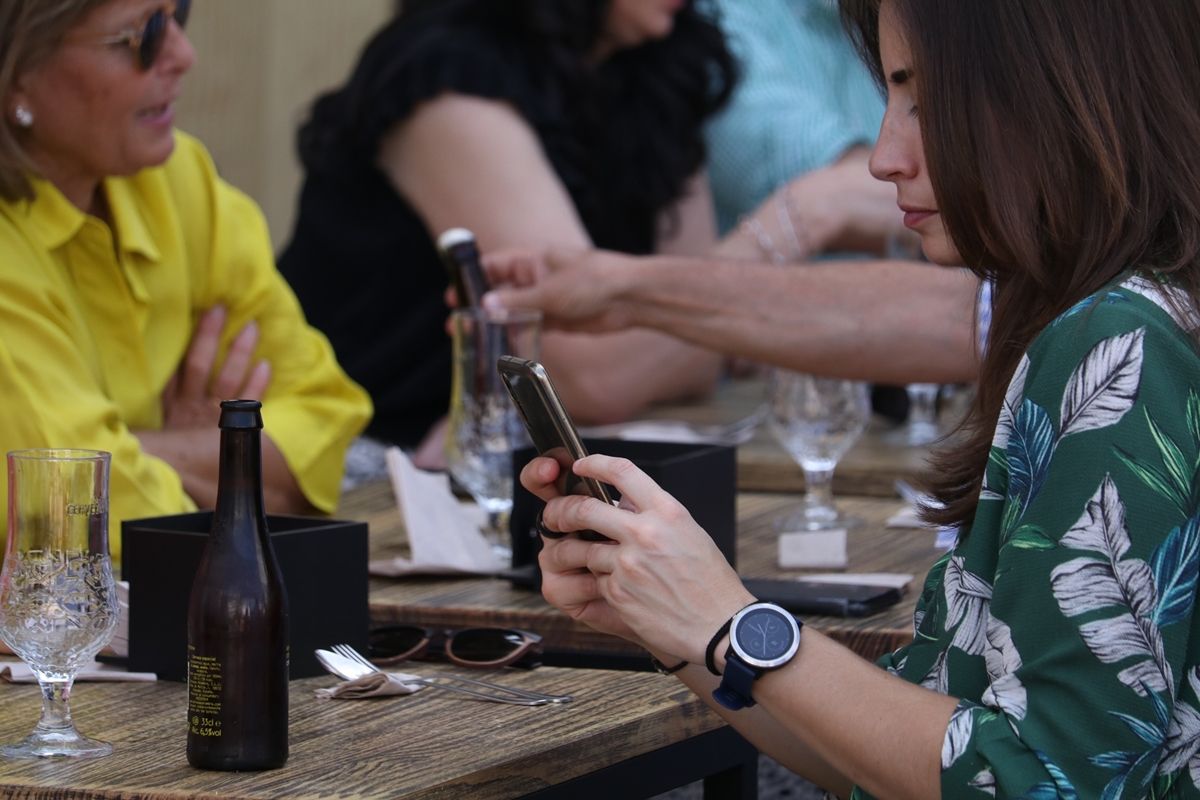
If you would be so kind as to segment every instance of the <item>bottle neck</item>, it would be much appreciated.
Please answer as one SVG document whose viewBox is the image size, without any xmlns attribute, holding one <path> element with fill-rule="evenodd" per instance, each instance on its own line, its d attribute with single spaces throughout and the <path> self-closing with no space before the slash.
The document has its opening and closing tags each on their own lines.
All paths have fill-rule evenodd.
<svg viewBox="0 0 1200 800">
<path fill-rule="evenodd" d="M 261 432 L 257 429 L 222 429 L 219 465 L 219 479 L 215 513 L 217 519 L 228 518 L 255 519 L 265 522 L 264 502 L 262 489 Z"/>
</svg>

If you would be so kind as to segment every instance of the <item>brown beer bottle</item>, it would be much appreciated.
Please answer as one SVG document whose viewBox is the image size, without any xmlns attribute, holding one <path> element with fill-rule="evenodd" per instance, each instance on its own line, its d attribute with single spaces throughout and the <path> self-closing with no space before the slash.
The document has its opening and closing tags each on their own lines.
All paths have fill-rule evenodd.
<svg viewBox="0 0 1200 800">
<path fill-rule="evenodd" d="M 188 616 L 188 762 L 195 767 L 217 770 L 259 770 L 281 767 L 288 758 L 288 617 L 286 593 L 267 530 L 262 490 L 261 443 L 261 402 L 250 400 L 222 401 L 218 495 L 211 530 L 191 591 Z"/>
</svg>

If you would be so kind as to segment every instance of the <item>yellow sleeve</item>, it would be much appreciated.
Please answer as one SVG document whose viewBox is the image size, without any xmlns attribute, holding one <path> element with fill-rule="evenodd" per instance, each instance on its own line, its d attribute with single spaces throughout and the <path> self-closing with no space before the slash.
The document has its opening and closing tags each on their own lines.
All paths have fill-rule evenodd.
<svg viewBox="0 0 1200 800">
<path fill-rule="evenodd" d="M 266 225 L 257 204 L 218 177 L 206 152 L 192 140 L 181 136 L 180 147 L 190 148 L 173 161 L 180 169 L 183 180 L 200 180 L 208 185 L 209 214 L 182 215 L 185 237 L 209 237 L 212 245 L 201 308 L 220 303 L 228 310 L 227 336 L 231 337 L 252 319 L 261 331 L 256 356 L 270 362 L 273 376 L 263 401 L 264 431 L 280 450 L 307 499 L 316 508 L 330 514 L 337 506 L 346 449 L 366 425 L 372 410 L 368 395 L 342 371 L 325 336 L 307 324 L 295 295 L 276 268 Z M 206 216 L 212 221 L 208 230 L 188 229 Z"/>
<path fill-rule="evenodd" d="M 0 224 L 0 408 L 0 452 L 28 448 L 63 447 L 105 450 L 112 452 L 110 487 L 110 548 L 116 561 L 120 556 L 119 522 L 124 519 L 172 514 L 196 510 L 173 468 L 161 459 L 145 454 L 102 385 L 92 354 L 99 343 L 73 309 L 70 294 L 60 282 L 61 273 L 49 256 L 22 242 L 22 231 Z M 7 483 L 0 479 L 0 508 L 7 508 Z M 5 514 L 0 530 L 8 528 Z"/>
</svg>

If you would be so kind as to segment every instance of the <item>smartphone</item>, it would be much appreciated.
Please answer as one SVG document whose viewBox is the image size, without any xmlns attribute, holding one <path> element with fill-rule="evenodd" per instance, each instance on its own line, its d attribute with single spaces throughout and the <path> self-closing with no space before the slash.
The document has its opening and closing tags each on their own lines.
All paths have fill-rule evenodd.
<svg viewBox="0 0 1200 800">
<path fill-rule="evenodd" d="M 443 232 L 437 239 L 437 249 L 457 296 L 457 301 L 460 308 L 474 308 L 479 306 L 482 298 L 490 287 L 482 267 L 480 256 L 474 235 L 471 231 L 463 228 L 452 228 Z"/>
<path fill-rule="evenodd" d="M 611 505 L 613 501 L 605 485 L 594 479 L 577 476 L 572 470 L 573 463 L 588 454 L 572 421 L 557 394 L 545 368 L 537 362 L 506 355 L 499 358 L 497 368 L 529 434 L 535 448 L 541 455 L 554 458 L 561 467 L 558 488 L 559 494 L 581 494 L 591 496 Z M 581 538 L 607 540 L 604 536 L 594 531 L 580 531 Z"/>
<path fill-rule="evenodd" d="M 761 579 L 748 578 L 742 580 L 747 589 L 760 600 L 776 603 L 790 612 L 834 616 L 865 616 L 876 613 L 893 605 L 901 598 L 901 592 L 897 588 L 862 584 L 825 583 L 787 579 Z"/>
</svg>

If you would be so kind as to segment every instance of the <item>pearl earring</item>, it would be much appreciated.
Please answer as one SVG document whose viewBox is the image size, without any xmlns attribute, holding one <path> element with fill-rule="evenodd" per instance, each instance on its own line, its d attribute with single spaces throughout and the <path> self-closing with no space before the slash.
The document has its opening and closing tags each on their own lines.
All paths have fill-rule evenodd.
<svg viewBox="0 0 1200 800">
<path fill-rule="evenodd" d="M 23 128 L 30 128 L 33 124 L 34 119 L 33 114 L 29 109 L 22 105 L 17 105 L 14 111 L 15 118 L 18 125 Z"/>
</svg>

